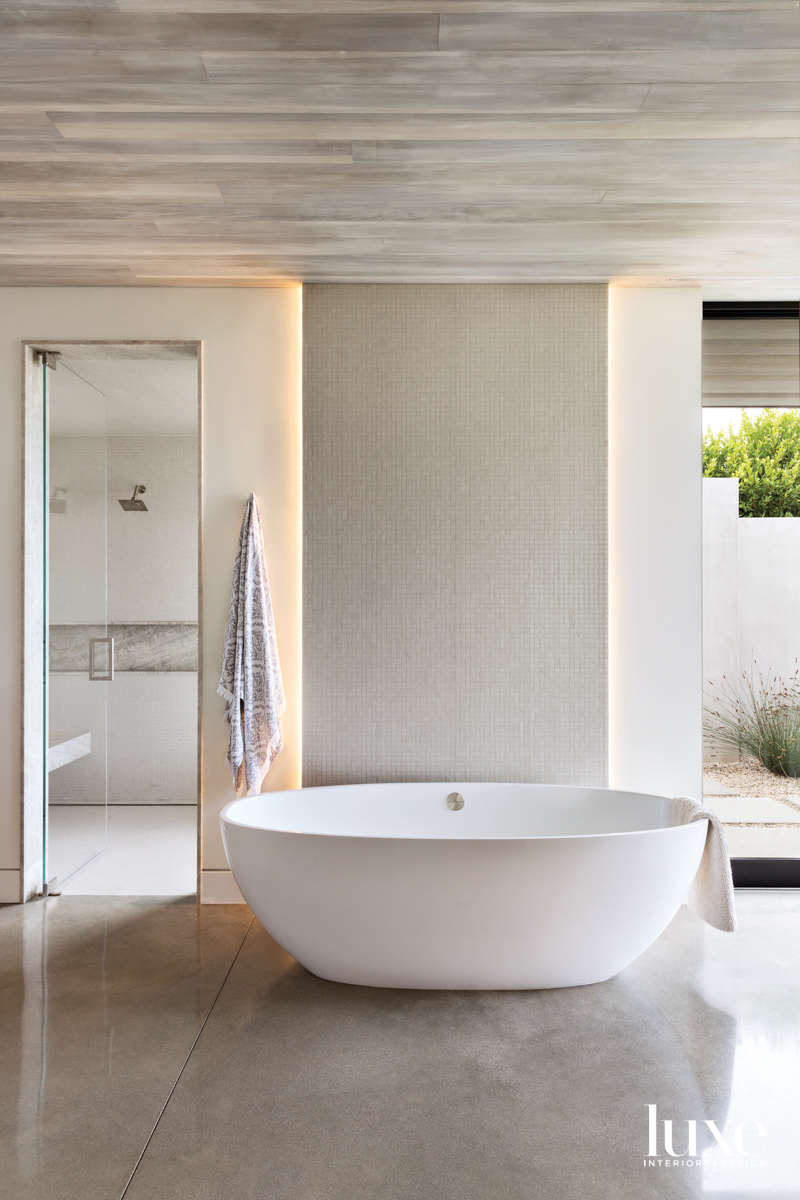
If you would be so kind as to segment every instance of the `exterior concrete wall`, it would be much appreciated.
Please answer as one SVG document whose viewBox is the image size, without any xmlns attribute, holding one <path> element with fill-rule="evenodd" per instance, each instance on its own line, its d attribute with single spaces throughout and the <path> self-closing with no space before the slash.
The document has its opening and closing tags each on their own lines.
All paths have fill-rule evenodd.
<svg viewBox="0 0 800 1200">
<path fill-rule="evenodd" d="M 739 479 L 710 478 L 703 480 L 703 680 L 707 695 L 719 688 L 723 677 L 732 682 L 737 677 L 739 669 L 738 637 L 739 629 L 739 581 L 738 566 L 739 516 Z M 704 762 L 734 762 L 738 757 L 737 752 L 715 748 L 704 743 Z"/>
<path fill-rule="evenodd" d="M 719 687 L 723 676 L 732 681 L 746 672 L 787 679 L 797 671 L 800 658 L 800 518 L 738 518 L 738 479 L 703 479 L 704 528 L 704 578 L 703 647 L 704 685 L 707 695 Z M 722 762 L 736 760 L 738 754 L 704 747 L 704 761 Z"/>
<path fill-rule="evenodd" d="M 738 554 L 739 560 L 739 626 L 738 649 L 740 671 L 751 670 L 754 663 L 765 677 L 768 671 L 787 680 L 797 669 L 800 652 L 800 518 L 750 518 L 739 520 Z"/>
</svg>

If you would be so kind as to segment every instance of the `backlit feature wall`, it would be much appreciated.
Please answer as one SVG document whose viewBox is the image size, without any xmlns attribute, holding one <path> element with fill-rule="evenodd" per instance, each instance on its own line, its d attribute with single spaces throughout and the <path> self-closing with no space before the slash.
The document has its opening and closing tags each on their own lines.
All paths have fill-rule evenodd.
<svg viewBox="0 0 800 1200">
<path fill-rule="evenodd" d="M 314 284 L 304 287 L 304 784 L 421 779 L 524 781 L 604 785 L 607 773 L 607 289 L 599 285 L 415 285 Z"/>
</svg>

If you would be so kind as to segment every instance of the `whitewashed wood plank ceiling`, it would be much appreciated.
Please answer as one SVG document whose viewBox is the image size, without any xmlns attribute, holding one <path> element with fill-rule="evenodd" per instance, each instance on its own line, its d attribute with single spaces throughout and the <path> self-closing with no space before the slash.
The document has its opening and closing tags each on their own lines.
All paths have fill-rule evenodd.
<svg viewBox="0 0 800 1200">
<path fill-rule="evenodd" d="M 116 0 L 38 0 L 23 6 L 0 0 L 0 285 L 248 285 L 301 280 L 384 281 L 697 281 L 711 298 L 796 298 L 800 292 L 800 0 Z"/>
</svg>

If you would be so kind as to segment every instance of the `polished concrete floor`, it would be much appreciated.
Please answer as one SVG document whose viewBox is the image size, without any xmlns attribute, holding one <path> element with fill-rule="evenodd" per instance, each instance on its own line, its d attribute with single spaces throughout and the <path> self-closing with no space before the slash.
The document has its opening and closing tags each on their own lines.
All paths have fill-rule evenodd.
<svg viewBox="0 0 800 1200">
<path fill-rule="evenodd" d="M 738 892 L 741 931 L 729 936 L 708 928 L 683 908 L 656 944 L 617 978 L 591 987 L 527 993 L 440 993 L 359 988 L 317 980 L 281 950 L 242 906 L 206 907 L 166 900 L 69 896 L 0 909 L 0 982 L 3 1085 L 0 1193 L 4 1200 L 391 1200 L 641 1200 L 712 1195 L 719 1200 L 798 1200 L 800 1185 L 800 892 Z M 699 1123 L 697 1159 L 664 1159 L 664 1120 L 674 1121 L 674 1150 L 685 1155 L 689 1119 Z M 648 1105 L 657 1104 L 657 1154 L 648 1167 Z M 724 1149 L 702 1121 L 716 1121 Z"/>
</svg>

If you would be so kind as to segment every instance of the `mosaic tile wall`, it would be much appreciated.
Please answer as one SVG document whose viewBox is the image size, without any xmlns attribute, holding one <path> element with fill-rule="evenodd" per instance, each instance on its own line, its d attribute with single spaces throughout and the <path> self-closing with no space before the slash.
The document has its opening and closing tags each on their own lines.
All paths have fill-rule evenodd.
<svg viewBox="0 0 800 1200">
<path fill-rule="evenodd" d="M 314 284 L 304 287 L 304 784 L 399 780 L 523 781 L 603 785 L 607 778 L 607 290 L 602 285 L 428 285 Z"/>
</svg>

